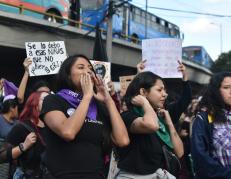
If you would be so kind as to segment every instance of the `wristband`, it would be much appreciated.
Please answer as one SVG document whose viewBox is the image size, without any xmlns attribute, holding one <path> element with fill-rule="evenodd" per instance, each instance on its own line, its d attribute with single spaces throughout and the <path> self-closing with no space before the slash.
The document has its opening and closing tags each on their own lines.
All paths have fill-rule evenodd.
<svg viewBox="0 0 231 179">
<path fill-rule="evenodd" d="M 20 150 L 23 154 L 25 151 L 25 150 L 22 142 L 21 144 L 20 142 L 19 147 Z"/>
</svg>

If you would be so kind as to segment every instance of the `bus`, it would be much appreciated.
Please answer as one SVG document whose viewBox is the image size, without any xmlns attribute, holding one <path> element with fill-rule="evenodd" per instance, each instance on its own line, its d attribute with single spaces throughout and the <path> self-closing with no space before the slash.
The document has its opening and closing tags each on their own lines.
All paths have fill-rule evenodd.
<svg viewBox="0 0 231 179">
<path fill-rule="evenodd" d="M 114 36 L 122 37 L 126 37 L 130 36 L 136 38 L 140 40 L 147 38 L 167 38 L 171 37 L 176 38 L 182 38 L 179 27 L 176 25 L 164 19 L 142 9 L 134 5 L 129 2 L 122 4 L 118 9 L 118 14 L 113 14 L 113 32 Z M 87 24 L 95 25 L 103 20 L 104 16 L 106 15 L 109 4 L 109 0 L 80 0 L 81 18 L 82 23 Z M 104 23 L 100 26 L 104 29 L 106 29 L 106 23 Z M 145 27 L 145 17 L 147 17 L 147 27 Z M 147 28 L 147 37 L 145 37 L 145 28 Z"/>
<path fill-rule="evenodd" d="M 0 11 L 11 12 L 11 13 L 22 14 L 30 16 L 41 19 L 45 19 L 49 21 L 63 23 L 63 19 L 59 18 L 58 18 L 53 17 L 55 16 L 43 14 L 46 13 L 53 14 L 57 16 L 59 16 L 65 19 L 69 19 L 69 12 L 70 4 L 69 0 L 0 0 Z"/>
<path fill-rule="evenodd" d="M 211 68 L 214 63 L 214 62 L 208 53 L 204 48 L 205 47 L 199 46 L 186 46 L 188 47 L 183 47 L 182 51 L 182 55 L 184 59 L 188 60 L 203 66 L 209 69 Z"/>
<path fill-rule="evenodd" d="M 56 22 L 63 23 L 63 19 L 55 18 L 55 17 L 51 15 L 41 14 L 44 13 L 48 13 L 56 15 L 64 18 L 64 19 L 73 18 L 71 19 L 82 23 L 83 25 L 77 26 L 87 30 L 95 26 L 98 23 L 100 23 L 100 27 L 105 30 L 107 29 L 107 24 L 105 20 L 105 17 L 108 12 L 109 0 L 0 0 L 0 10 L 15 13 L 22 14 L 42 19 L 46 19 L 50 21 Z M 145 35 L 145 29 L 147 29 L 147 38 L 162 38 L 166 37 L 181 38 L 180 31 L 178 26 L 166 20 L 142 9 L 134 5 L 129 2 L 125 3 L 120 3 L 124 1 L 117 0 L 113 0 L 117 3 L 122 5 L 118 7 L 118 14 L 113 14 L 113 36 L 119 38 L 130 39 L 127 37 L 134 37 L 131 39 L 137 39 L 141 40 L 146 38 Z M 147 17 L 147 27 L 145 27 L 145 17 Z M 23 7 L 23 10 L 19 8 L 19 6 Z M 86 26 L 84 24 L 92 26 L 92 27 Z M 74 23 L 69 23 L 72 25 Z"/>
</svg>

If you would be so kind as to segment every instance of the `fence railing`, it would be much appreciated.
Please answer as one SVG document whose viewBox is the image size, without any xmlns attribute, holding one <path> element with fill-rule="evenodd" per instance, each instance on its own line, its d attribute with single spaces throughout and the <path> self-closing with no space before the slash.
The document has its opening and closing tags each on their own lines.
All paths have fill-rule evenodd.
<svg viewBox="0 0 231 179">
<path fill-rule="evenodd" d="M 18 8 L 19 12 L 19 14 L 24 15 L 24 12 L 25 10 L 36 13 L 43 15 L 45 17 L 51 17 L 52 19 L 56 19 L 58 21 L 63 23 L 66 22 L 67 22 L 66 26 L 67 25 L 73 24 L 71 25 L 81 29 L 83 27 L 90 28 L 94 29 L 95 27 L 95 26 L 88 24 L 82 23 L 81 21 L 77 21 L 69 18 L 65 18 L 61 16 L 51 13 L 43 12 L 39 11 L 29 8 L 25 7 L 22 5 L 15 5 L 10 3 L 4 2 L 0 2 L 0 6 L 1 4 L 13 7 Z M 141 40 L 137 38 L 131 36 L 127 36 L 127 35 L 121 33 L 120 36 L 121 38 L 125 40 L 130 41 L 136 44 L 140 44 L 141 42 Z M 106 30 L 105 30 L 101 28 L 102 29 L 100 29 L 102 33 L 106 33 Z"/>
</svg>

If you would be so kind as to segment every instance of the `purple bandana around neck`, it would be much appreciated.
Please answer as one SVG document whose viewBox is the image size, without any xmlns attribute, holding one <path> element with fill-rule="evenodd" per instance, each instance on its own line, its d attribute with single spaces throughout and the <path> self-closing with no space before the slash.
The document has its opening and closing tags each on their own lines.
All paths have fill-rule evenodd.
<svg viewBox="0 0 231 179">
<path fill-rule="evenodd" d="M 4 93 L 5 96 L 13 94 L 12 95 L 18 96 L 17 95 L 18 88 L 13 84 L 13 83 L 8 81 L 5 79 L 4 80 L 3 85 L 4 91 L 5 95 Z"/>
<path fill-rule="evenodd" d="M 82 99 L 82 95 L 74 92 L 70 90 L 66 89 L 61 89 L 63 90 L 60 90 L 57 94 L 63 98 L 71 105 L 76 108 L 77 108 L 80 103 Z M 96 103 L 93 97 L 92 99 L 89 106 L 87 114 L 87 117 L 91 119 L 92 120 L 96 120 L 97 114 L 97 110 Z"/>
</svg>

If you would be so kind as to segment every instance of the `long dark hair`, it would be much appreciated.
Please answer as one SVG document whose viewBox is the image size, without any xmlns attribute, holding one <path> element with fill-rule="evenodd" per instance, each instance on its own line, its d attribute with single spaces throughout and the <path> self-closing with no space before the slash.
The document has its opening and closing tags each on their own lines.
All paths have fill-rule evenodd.
<svg viewBox="0 0 231 179">
<path fill-rule="evenodd" d="M 141 72 L 143 73 L 139 73 L 132 81 L 129 85 L 127 89 L 126 93 L 124 97 L 124 99 L 128 109 L 130 109 L 134 106 L 133 105 L 131 102 L 132 98 L 140 94 L 140 89 L 143 88 L 149 92 L 150 88 L 155 84 L 157 80 L 161 80 L 163 79 L 159 76 L 151 72 Z"/>
<path fill-rule="evenodd" d="M 77 55 L 70 56 L 63 62 L 60 69 L 58 74 L 57 75 L 57 86 L 56 84 L 57 91 L 61 90 L 62 89 L 69 89 L 73 91 L 77 90 L 76 89 L 75 85 L 73 83 L 70 78 L 71 68 L 74 64 L 79 58 L 83 58 L 87 61 L 88 61 L 92 68 L 93 70 L 93 67 L 89 59 L 85 55 L 79 54 L 75 54 Z M 95 73 L 94 70 L 93 72 Z"/>
<path fill-rule="evenodd" d="M 4 114 L 9 112 L 10 110 L 10 108 L 14 108 L 19 105 L 18 104 L 17 98 L 14 99 L 9 99 L 5 101 L 0 103 L 0 113 L 3 113 Z"/>
<path fill-rule="evenodd" d="M 61 67 L 57 76 L 57 91 L 61 90 L 62 89 L 69 89 L 73 91 L 77 90 L 74 88 L 76 88 L 70 78 L 71 68 L 78 59 L 79 58 L 83 58 L 87 60 L 92 67 L 92 69 L 94 69 L 91 63 L 89 59 L 85 55 L 79 54 L 75 54 L 77 55 L 70 56 L 62 63 Z M 110 150 L 111 144 L 110 134 L 111 132 L 111 125 L 109 121 L 109 116 L 108 112 L 103 104 L 97 101 L 96 105 L 97 103 L 98 116 L 104 123 L 103 136 L 103 140 L 102 144 L 104 153 L 106 153 Z M 93 70 L 94 74 L 96 72 Z"/>
<path fill-rule="evenodd" d="M 227 104 L 225 104 L 220 92 L 221 83 L 222 83 L 225 77 L 231 77 L 231 73 L 229 72 L 219 72 L 221 73 L 214 74 L 210 80 L 210 82 L 198 106 L 199 110 L 207 110 L 207 112 L 213 116 L 215 122 L 224 122 L 227 120 L 225 116 L 224 109 L 227 109 Z"/>
</svg>

